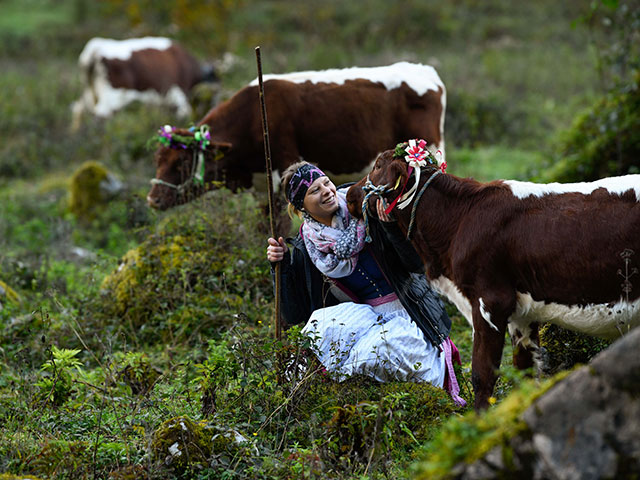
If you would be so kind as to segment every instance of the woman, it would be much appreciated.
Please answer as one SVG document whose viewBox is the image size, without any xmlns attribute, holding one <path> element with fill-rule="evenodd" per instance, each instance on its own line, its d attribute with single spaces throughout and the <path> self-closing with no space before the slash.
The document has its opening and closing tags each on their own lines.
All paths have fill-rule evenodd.
<svg viewBox="0 0 640 480">
<path fill-rule="evenodd" d="M 303 219 L 299 234 L 291 242 L 291 252 L 282 238 L 268 238 L 267 257 L 271 263 L 281 262 L 281 311 L 287 325 L 307 322 L 302 333 L 312 338 L 316 353 L 326 369 L 341 380 L 356 373 L 368 375 L 379 381 L 425 381 L 446 389 L 457 403 L 463 404 L 452 366 L 452 355 L 458 356 L 457 350 L 448 337 L 451 322 L 440 299 L 430 288 L 424 275 L 422 262 L 409 242 L 405 240 L 395 222 L 385 214 L 383 202 L 378 200 L 377 213 L 379 219 L 369 218 L 369 227 L 372 243 L 365 243 L 365 225 L 349 215 L 346 202 L 347 187 L 338 189 L 320 169 L 308 162 L 298 162 L 283 172 L 282 187 L 288 202 L 289 215 L 296 214 Z"/>
</svg>

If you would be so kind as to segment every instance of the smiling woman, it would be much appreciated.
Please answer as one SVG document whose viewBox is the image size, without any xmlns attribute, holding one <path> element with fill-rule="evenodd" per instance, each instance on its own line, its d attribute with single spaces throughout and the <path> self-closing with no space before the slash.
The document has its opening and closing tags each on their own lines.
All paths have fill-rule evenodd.
<svg viewBox="0 0 640 480">
<path fill-rule="evenodd" d="M 392 380 L 426 382 L 446 389 L 457 403 L 465 404 L 460 397 L 452 362 L 453 357 L 459 358 L 456 348 L 448 337 L 451 323 L 438 296 L 431 290 L 424 277 L 420 260 L 409 243 L 403 240 L 393 220 L 385 214 L 382 202 L 377 204 L 378 218 L 370 226 L 373 243 L 366 243 L 365 223 L 351 216 L 345 203 L 348 187 L 338 188 L 318 167 L 306 162 L 298 162 L 283 172 L 282 187 L 289 204 L 289 213 L 299 215 L 303 220 L 299 235 L 289 242 L 292 247 L 291 253 L 283 239 L 268 238 L 267 257 L 272 264 L 282 261 L 282 314 L 287 325 L 306 323 L 301 332 L 311 338 L 315 353 L 327 371 L 340 381 L 356 374 L 364 374 L 382 382 Z"/>
</svg>

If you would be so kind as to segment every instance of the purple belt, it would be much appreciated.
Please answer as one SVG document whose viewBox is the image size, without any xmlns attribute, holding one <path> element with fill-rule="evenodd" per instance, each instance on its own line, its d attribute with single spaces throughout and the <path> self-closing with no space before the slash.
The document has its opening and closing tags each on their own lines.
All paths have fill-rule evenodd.
<svg viewBox="0 0 640 480">
<path fill-rule="evenodd" d="M 388 294 L 384 296 L 378 297 L 372 299 L 368 299 L 364 300 L 365 303 L 372 306 L 377 306 L 397 300 L 398 298 L 396 294 L 392 292 L 392 293 Z"/>
</svg>

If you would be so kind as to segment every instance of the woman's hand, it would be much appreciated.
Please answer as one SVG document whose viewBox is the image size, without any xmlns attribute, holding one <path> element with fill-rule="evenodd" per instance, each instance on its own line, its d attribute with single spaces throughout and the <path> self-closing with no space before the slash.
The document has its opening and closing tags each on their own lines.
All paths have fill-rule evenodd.
<svg viewBox="0 0 640 480">
<path fill-rule="evenodd" d="M 385 213 L 385 209 L 387 208 L 387 204 L 386 200 L 379 198 L 378 197 L 376 205 L 377 213 L 379 219 L 384 222 L 390 222 L 395 221 L 392 217 L 391 215 Z"/>
<path fill-rule="evenodd" d="M 283 259 L 285 250 L 287 248 L 283 238 L 281 236 L 277 241 L 273 237 L 268 238 L 267 257 L 268 260 L 273 263 L 281 261 Z"/>
</svg>

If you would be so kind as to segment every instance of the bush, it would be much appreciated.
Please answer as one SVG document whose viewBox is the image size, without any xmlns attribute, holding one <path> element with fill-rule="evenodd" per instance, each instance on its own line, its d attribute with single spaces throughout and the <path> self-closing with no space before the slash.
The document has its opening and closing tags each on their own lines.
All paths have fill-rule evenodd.
<svg viewBox="0 0 640 480">
<path fill-rule="evenodd" d="M 263 251 L 256 246 L 265 242 L 263 236 L 255 234 L 260 218 L 260 210 L 253 196 L 247 194 L 233 195 L 227 190 L 218 190 L 185 206 L 179 207 L 169 212 L 156 231 L 147 237 L 138 247 L 131 250 L 123 257 L 118 268 L 103 280 L 101 295 L 83 315 L 95 322 L 104 322 L 117 331 L 124 330 L 128 338 L 147 343 L 193 342 L 201 336 L 209 336 L 225 325 L 230 325 L 239 313 L 255 317 L 272 295 L 268 263 L 256 253 Z"/>
<path fill-rule="evenodd" d="M 635 78 L 635 83 L 628 89 L 612 91 L 600 99 L 590 108 L 578 116 L 572 127 L 568 130 L 561 133 L 558 138 L 557 155 L 558 160 L 540 176 L 543 181 L 573 182 L 580 181 L 591 181 L 610 176 L 640 173 L 640 71 Z"/>
</svg>

